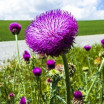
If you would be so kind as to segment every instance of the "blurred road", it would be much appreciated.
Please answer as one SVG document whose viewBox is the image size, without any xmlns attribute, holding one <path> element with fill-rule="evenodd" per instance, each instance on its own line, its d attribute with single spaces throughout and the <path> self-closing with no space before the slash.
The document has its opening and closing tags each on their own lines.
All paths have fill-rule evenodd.
<svg viewBox="0 0 104 104">
<path fill-rule="evenodd" d="M 16 52 L 16 42 L 14 41 L 7 41 L 5 42 L 0 42 L 0 65 L 2 65 L 3 60 L 11 59 L 12 57 L 17 55 Z M 76 37 L 74 46 L 79 46 L 83 47 L 85 45 L 92 45 L 98 43 L 96 44 L 100 44 L 101 39 L 103 39 L 104 38 L 104 34 L 99 34 L 101 35 L 94 35 L 82 36 L 78 36 Z M 24 50 L 28 50 L 29 52 L 29 49 L 24 40 L 21 40 L 18 42 L 19 44 L 20 55 L 22 56 L 22 55 L 24 51 Z"/>
</svg>

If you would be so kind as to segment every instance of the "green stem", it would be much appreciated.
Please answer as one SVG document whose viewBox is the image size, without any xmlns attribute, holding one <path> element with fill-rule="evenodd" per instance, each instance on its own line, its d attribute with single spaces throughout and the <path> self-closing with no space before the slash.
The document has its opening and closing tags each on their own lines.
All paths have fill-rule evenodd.
<svg viewBox="0 0 104 104">
<path fill-rule="evenodd" d="M 15 34 L 15 38 L 16 42 L 17 50 L 18 62 L 20 68 L 21 68 L 20 61 L 20 56 L 19 52 L 18 39 L 17 34 Z"/>
<path fill-rule="evenodd" d="M 64 65 L 65 75 L 65 76 L 66 90 L 66 104 L 70 104 L 71 99 L 70 98 L 70 81 L 69 70 L 66 56 L 63 52 L 62 57 Z"/>
<path fill-rule="evenodd" d="M 15 83 L 16 71 L 17 65 L 14 71 L 14 78 L 13 87 L 13 91 L 15 91 Z"/>
<path fill-rule="evenodd" d="M 87 56 L 89 68 L 89 69 L 92 74 L 92 71 L 90 63 L 90 61 L 89 57 L 90 59 L 89 54 L 87 51 Z"/>
<path fill-rule="evenodd" d="M 88 72 L 85 72 L 85 78 L 86 88 L 86 92 L 87 94 L 88 86 L 88 84 L 87 86 L 88 82 L 88 75 L 87 77 Z"/>
<path fill-rule="evenodd" d="M 29 64 L 30 63 L 26 62 L 27 68 L 29 72 L 29 76 L 30 82 L 32 81 L 31 72 L 30 71 Z M 31 96 L 31 100 L 32 98 L 33 99 L 32 89 L 32 83 L 30 83 L 31 85 L 30 84 Z M 32 100 L 32 101 L 33 104 L 33 100 Z"/>
<path fill-rule="evenodd" d="M 18 43 L 18 39 L 17 34 L 15 34 L 15 38 L 16 42 L 17 50 L 18 62 L 20 70 L 20 74 L 23 84 L 24 92 L 24 96 L 26 94 L 25 83 L 25 81 L 22 76 L 22 72 L 20 59 L 19 48 Z"/>
<path fill-rule="evenodd" d="M 50 83 L 50 97 L 49 104 L 53 104 L 52 100 L 53 102 L 53 93 L 52 89 L 53 91 L 52 87 L 52 83 Z"/>
<path fill-rule="evenodd" d="M 103 98 L 104 92 L 104 67 L 101 74 L 101 104 L 104 104 L 104 96 Z"/>
<path fill-rule="evenodd" d="M 7 86 L 7 85 L 6 81 L 7 83 L 6 79 L 7 81 L 6 74 L 6 70 L 7 70 L 6 68 L 3 74 L 4 80 L 4 86 L 6 95 L 8 95 L 7 88 L 6 90 Z"/>
<path fill-rule="evenodd" d="M 43 64 L 43 59 L 41 59 L 41 67 Z"/>
<path fill-rule="evenodd" d="M 1 86 L 0 88 L 0 99 L 2 94 L 1 91 Z M 1 98 L 0 101 L 1 103 Z"/>
<path fill-rule="evenodd" d="M 102 78 L 103 76 L 102 86 L 103 96 L 102 99 L 104 104 L 104 67 L 103 69 L 103 75 Z"/>
<path fill-rule="evenodd" d="M 104 58 L 103 60 L 98 71 L 98 75 L 97 73 L 96 76 L 91 85 L 89 89 L 85 98 L 85 102 L 88 98 L 89 96 L 89 94 L 94 85 L 96 80 L 98 77 L 99 73 L 100 73 L 102 68 L 104 64 Z"/>
<path fill-rule="evenodd" d="M 103 90 L 102 86 L 103 88 L 102 84 L 102 80 L 103 82 L 102 77 L 102 73 L 100 73 L 100 81 L 101 85 L 100 96 L 100 104 L 103 104 L 103 98 L 102 100 L 103 96 Z"/>
</svg>

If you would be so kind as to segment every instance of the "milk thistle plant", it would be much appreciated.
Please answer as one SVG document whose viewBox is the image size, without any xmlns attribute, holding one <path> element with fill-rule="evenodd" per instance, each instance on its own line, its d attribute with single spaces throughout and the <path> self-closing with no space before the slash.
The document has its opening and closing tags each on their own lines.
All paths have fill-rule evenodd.
<svg viewBox="0 0 104 104">
<path fill-rule="evenodd" d="M 35 18 L 27 28 L 25 32 L 25 40 L 30 49 L 30 53 L 26 50 L 25 49 L 22 57 L 20 61 L 20 59 L 18 43 L 18 41 L 17 37 L 21 29 L 21 25 L 17 24 L 19 23 L 14 23 L 10 24 L 9 28 L 13 35 L 15 35 L 17 47 L 18 64 L 17 65 L 17 60 L 13 60 L 5 67 L 4 67 L 2 73 L 0 70 L 0 101 L 1 103 L 20 104 L 60 104 L 58 103 L 65 104 L 80 104 L 89 103 L 93 104 L 97 103 L 99 104 L 103 104 L 104 100 L 103 93 L 104 95 L 104 70 L 102 70 L 104 66 L 104 39 L 101 40 L 101 44 L 97 52 L 97 46 L 95 47 L 87 45 L 82 48 L 80 47 L 81 48 L 76 47 L 72 48 L 74 40 L 76 36 L 78 31 L 78 27 L 77 22 L 71 14 L 66 11 L 64 11 L 59 9 L 57 10 L 51 10 L 41 14 Z M 100 47 L 102 51 L 99 53 Z M 96 94 L 98 94 L 98 97 L 96 97 Z M 85 61 L 86 57 L 88 59 Z M 66 58 L 66 54 L 67 52 L 67 56 Z M 31 51 L 32 48 L 32 53 Z"/>
<path fill-rule="evenodd" d="M 18 61 L 20 72 L 20 76 L 23 84 L 24 90 L 24 95 L 25 93 L 25 84 L 22 74 L 21 63 L 19 51 L 18 40 L 18 36 L 21 30 L 21 25 L 15 22 L 13 24 L 12 22 L 9 26 L 9 30 L 13 33 L 11 34 L 15 35 L 16 44 L 17 52 Z M 16 69 L 15 67 L 14 76 L 14 91 L 15 89 L 15 77 L 16 73 Z M 25 56 L 27 55 L 24 56 L 25 58 L 26 61 L 26 57 Z M 25 53 L 26 53 L 26 52 L 25 51 Z"/>
<path fill-rule="evenodd" d="M 67 104 L 70 104 L 71 99 L 70 98 L 70 80 L 69 71 L 67 60 L 65 53 L 69 51 L 67 50 L 70 50 L 75 38 L 78 31 L 78 27 L 77 22 L 73 16 L 69 13 L 66 11 L 64 11 L 59 9 L 57 10 L 51 10 L 41 14 L 42 15 L 37 16 L 28 27 L 25 32 L 25 39 L 27 44 L 34 52 L 38 52 L 38 54 L 46 54 L 47 56 L 49 55 L 53 57 L 53 56 L 57 56 L 61 55 L 63 60 L 65 72 L 65 76 L 66 90 L 66 95 L 67 93 L 66 100 Z"/>
<path fill-rule="evenodd" d="M 18 39 L 17 35 L 19 35 L 19 33 L 21 30 L 21 25 L 15 22 L 13 24 L 12 22 L 9 26 L 9 30 L 13 33 L 11 34 L 15 35 L 15 38 L 17 46 L 17 53 L 19 66 L 20 68 L 20 59 L 19 50 L 18 43 Z"/>
</svg>

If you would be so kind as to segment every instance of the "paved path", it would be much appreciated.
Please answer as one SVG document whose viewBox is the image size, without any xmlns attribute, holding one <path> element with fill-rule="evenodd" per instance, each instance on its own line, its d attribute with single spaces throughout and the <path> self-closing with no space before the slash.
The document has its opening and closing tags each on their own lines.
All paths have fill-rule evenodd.
<svg viewBox="0 0 104 104">
<path fill-rule="evenodd" d="M 0 65 L 1 65 L 3 60 L 10 59 L 14 56 L 16 56 L 16 42 L 14 41 L 8 41 L 10 42 L 6 41 L 8 42 L 0 42 Z M 102 35 L 97 35 L 83 36 L 77 36 L 75 40 L 76 43 L 75 46 L 79 46 L 84 47 L 82 46 L 89 44 L 87 45 L 92 45 L 96 43 L 100 44 L 101 39 L 103 39 L 104 38 L 104 34 L 100 34 Z M 25 50 L 29 50 L 29 49 L 26 44 L 24 40 L 23 40 L 19 41 L 19 43 L 20 54 L 22 57 L 22 55 L 24 51 Z"/>
</svg>

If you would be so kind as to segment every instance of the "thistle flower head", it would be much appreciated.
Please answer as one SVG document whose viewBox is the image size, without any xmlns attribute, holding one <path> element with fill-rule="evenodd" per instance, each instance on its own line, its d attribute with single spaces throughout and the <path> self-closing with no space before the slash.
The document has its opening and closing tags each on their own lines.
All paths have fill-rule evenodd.
<svg viewBox="0 0 104 104">
<path fill-rule="evenodd" d="M 23 58 L 25 61 L 29 61 L 30 57 L 30 53 L 29 52 L 25 50 L 23 54 Z"/>
<path fill-rule="evenodd" d="M 21 97 L 19 104 L 26 104 L 26 100 L 25 97 Z"/>
<path fill-rule="evenodd" d="M 10 93 L 8 96 L 8 99 L 10 99 L 14 97 L 16 95 L 14 93 Z"/>
<path fill-rule="evenodd" d="M 38 52 L 40 54 L 42 53 L 48 55 L 54 56 L 58 56 L 63 52 L 67 52 L 71 47 L 74 41 L 74 39 L 76 35 L 78 30 L 78 26 L 76 21 L 71 14 L 70 15 L 67 11 L 59 10 L 49 10 L 51 11 L 46 11 L 46 12 L 41 14 L 41 15 L 36 17 L 36 19 L 32 21 L 32 23 L 28 27 L 25 32 L 25 39 L 27 44 L 34 52 Z"/>
<path fill-rule="evenodd" d="M 46 83 L 51 83 L 53 81 L 49 78 L 47 78 L 46 81 Z"/>
<path fill-rule="evenodd" d="M 102 39 L 101 42 L 103 49 L 104 47 L 104 39 Z"/>
<path fill-rule="evenodd" d="M 101 42 L 101 44 L 104 44 L 104 39 L 102 39 Z"/>
<path fill-rule="evenodd" d="M 75 91 L 74 94 L 73 101 L 72 99 L 72 104 L 83 104 L 84 102 L 82 97 L 83 97 L 81 92 L 79 91 Z"/>
<path fill-rule="evenodd" d="M 42 72 L 42 69 L 38 67 L 37 67 L 32 70 L 34 71 L 32 71 L 35 76 L 40 76 Z"/>
<path fill-rule="evenodd" d="M 91 49 L 91 46 L 89 45 L 85 45 L 84 48 L 87 52 L 88 51 Z"/>
<path fill-rule="evenodd" d="M 55 61 L 51 59 L 47 61 L 47 68 L 48 70 L 56 68 L 55 67 Z"/>
<path fill-rule="evenodd" d="M 18 35 L 21 30 L 21 25 L 15 22 L 13 24 L 12 22 L 9 26 L 9 30 L 11 31 L 13 35 L 17 34 Z"/>
<path fill-rule="evenodd" d="M 82 97 L 83 97 L 81 92 L 79 91 L 75 91 L 74 93 L 74 97 L 77 99 L 82 99 Z"/>
</svg>

